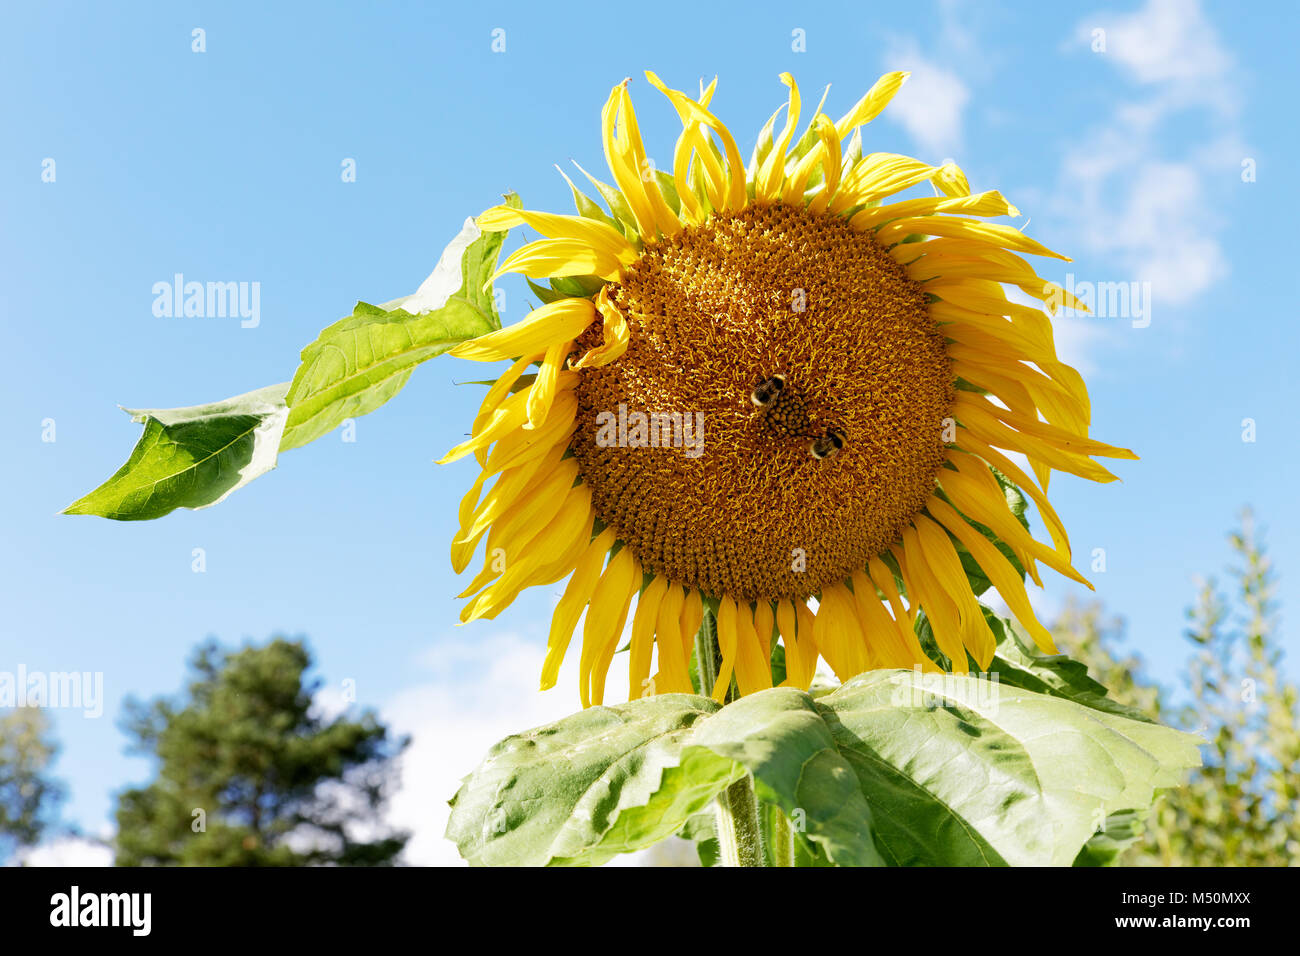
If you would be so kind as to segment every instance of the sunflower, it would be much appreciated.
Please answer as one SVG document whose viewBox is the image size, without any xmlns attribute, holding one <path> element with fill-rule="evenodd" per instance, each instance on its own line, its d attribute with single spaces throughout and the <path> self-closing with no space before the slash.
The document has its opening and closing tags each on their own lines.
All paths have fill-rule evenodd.
<svg viewBox="0 0 1300 956">
<path fill-rule="evenodd" d="M 581 617 L 580 694 L 584 706 L 599 703 L 617 644 L 632 613 L 629 665 L 631 693 L 692 692 L 689 658 L 706 611 L 714 617 L 721 660 L 712 695 L 721 702 L 733 682 L 743 695 L 772 686 L 772 648 L 783 643 L 787 685 L 808 688 L 821 657 L 841 680 L 874 668 L 984 669 L 996 644 L 963 564 L 973 560 L 1042 650 L 1056 652 L 1026 595 L 1022 571 L 1041 587 L 1038 563 L 1087 584 L 1072 567 L 1066 531 L 1045 495 L 1052 469 L 1099 481 L 1115 480 L 1093 457 L 1135 458 L 1132 452 L 1089 439 L 1090 402 L 1080 374 L 1058 360 L 1048 315 L 1022 301 L 1084 308 L 1063 289 L 1040 278 L 1018 253 L 1064 259 L 1014 228 L 980 219 L 1019 214 L 996 190 L 972 195 L 962 170 L 891 153 L 862 153 L 860 128 L 880 113 L 907 77 L 887 73 L 838 121 L 818 110 L 796 139 L 802 101 L 792 76 L 780 136 L 773 113 L 747 167 L 730 132 L 708 109 L 716 82 L 692 97 L 646 74 L 682 120 L 671 173 L 654 169 L 645 152 L 625 80 L 614 88 L 602 112 L 603 145 L 614 185 L 589 177 L 609 212 L 572 185 L 577 216 L 496 206 L 477 218 L 483 232 L 527 225 L 544 236 L 511 254 L 496 271 L 551 281 L 532 287 L 544 301 L 521 322 L 461 344 L 451 354 L 471 361 L 512 363 L 490 388 L 469 434 L 442 462 L 474 454 L 482 471 L 461 503 L 451 562 L 460 574 L 486 537 L 484 566 L 465 591 L 461 621 L 495 617 L 526 587 L 568 580 L 552 619 L 541 685 L 550 688 Z M 1052 545 L 1030 536 L 1008 503 L 1015 487 L 1036 504 Z M 888 198 L 927 182 L 933 194 L 890 202 Z M 915 624 L 923 612 L 934 640 L 923 647 Z M 1005 287 L 1020 289 L 1030 299 L 1009 300 Z"/>
</svg>

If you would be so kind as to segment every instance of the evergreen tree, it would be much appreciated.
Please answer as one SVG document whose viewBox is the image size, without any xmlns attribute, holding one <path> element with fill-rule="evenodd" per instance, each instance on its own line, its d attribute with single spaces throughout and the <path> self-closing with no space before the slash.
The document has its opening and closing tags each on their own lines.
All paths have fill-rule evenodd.
<svg viewBox="0 0 1300 956">
<path fill-rule="evenodd" d="M 193 678 L 183 700 L 158 699 L 147 705 L 128 699 L 124 727 L 137 750 L 157 758 L 157 778 L 146 787 L 129 789 L 120 795 L 117 810 L 116 864 L 121 865 L 382 865 L 394 863 L 409 835 L 388 831 L 378 822 L 397 758 L 410 739 L 394 740 L 370 710 L 353 721 L 345 715 L 326 721 L 312 706 L 320 682 L 303 679 L 313 660 L 303 643 L 277 639 L 265 646 L 225 652 L 212 642 L 199 647 L 192 661 Z"/>
</svg>

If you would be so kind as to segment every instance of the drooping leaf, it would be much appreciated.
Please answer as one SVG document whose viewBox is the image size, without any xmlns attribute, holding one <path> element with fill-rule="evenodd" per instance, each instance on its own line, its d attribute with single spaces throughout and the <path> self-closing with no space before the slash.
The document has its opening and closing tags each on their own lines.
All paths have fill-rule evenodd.
<svg viewBox="0 0 1300 956">
<path fill-rule="evenodd" d="M 457 844 L 463 857 L 474 865 L 544 865 L 561 860 L 580 862 L 584 853 L 599 863 L 619 850 L 596 850 L 625 809 L 646 805 L 660 788 L 665 769 L 679 764 L 678 740 L 695 723 L 718 708 L 711 700 L 690 695 L 659 695 L 622 705 L 590 708 L 543 727 L 508 737 L 493 747 L 478 769 L 468 777 L 454 798 L 446 835 Z M 610 843 L 639 848 L 642 836 L 626 830 L 610 836 Z M 677 830 L 712 798 L 711 792 L 675 822 Z M 655 831 L 644 835 L 648 845 L 669 834 Z"/>
<path fill-rule="evenodd" d="M 894 865 L 1069 865 L 1106 815 L 1126 809 L 1149 807 L 1156 789 L 1175 785 L 1184 771 L 1199 764 L 1196 738 L 1173 729 L 1098 710 L 1064 699 L 965 675 L 926 675 L 903 671 L 875 671 L 860 675 L 816 703 L 831 727 L 840 752 L 854 770 L 873 813 L 875 841 L 882 854 Z"/>
<path fill-rule="evenodd" d="M 289 383 L 277 384 L 207 405 L 167 409 L 124 410 L 145 429 L 126 463 L 102 485 L 67 507 L 63 513 L 97 515 L 118 520 L 143 520 L 157 518 L 179 508 L 199 509 L 218 503 L 234 491 L 275 467 L 288 411 L 284 402 Z"/>
<path fill-rule="evenodd" d="M 852 770 L 842 755 L 820 708 L 807 693 L 793 688 L 776 688 L 741 698 L 698 726 L 684 744 L 685 749 L 706 748 L 743 766 L 753 776 L 757 798 L 780 808 L 799 833 L 822 849 L 836 865 L 878 865 L 883 862 L 872 843 L 873 814 Z"/>
<path fill-rule="evenodd" d="M 495 268 L 505 233 L 481 233 L 469 219 L 443 254 L 434 270 L 414 294 L 378 307 L 359 302 L 351 315 L 328 327 L 300 353 L 302 362 L 292 382 L 270 386 L 213 404 L 172 409 L 126 410 L 146 427 L 130 458 L 108 481 L 64 510 L 69 514 L 95 514 L 124 521 L 157 518 L 179 507 L 207 508 L 275 466 L 278 452 L 300 446 L 331 431 L 346 419 L 366 414 L 386 402 L 404 386 L 413 367 L 465 340 L 501 327 L 490 289 L 484 287 Z M 519 208 L 519 197 L 509 193 L 506 204 Z"/>
</svg>

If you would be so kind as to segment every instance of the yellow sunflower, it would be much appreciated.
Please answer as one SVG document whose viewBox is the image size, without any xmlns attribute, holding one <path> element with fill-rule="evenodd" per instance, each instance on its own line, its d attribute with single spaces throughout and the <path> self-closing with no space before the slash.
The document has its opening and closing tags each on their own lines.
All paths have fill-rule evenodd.
<svg viewBox="0 0 1300 956">
<path fill-rule="evenodd" d="M 1038 561 L 1076 580 L 1065 530 L 1044 494 L 1052 469 L 1103 482 L 1115 478 L 1092 457 L 1135 458 L 1132 452 L 1088 439 L 1090 404 L 1081 376 L 1058 360 L 1045 312 L 1007 299 L 1008 284 L 1048 306 L 1084 307 L 1015 253 L 1060 257 L 1014 228 L 975 219 L 1019 214 L 996 190 L 972 195 L 961 169 L 890 153 L 862 153 L 860 128 L 881 112 L 907 77 L 888 73 L 838 122 L 818 110 L 796 140 L 802 103 L 792 76 L 780 136 L 772 115 L 747 168 L 728 129 L 708 110 L 714 84 L 693 98 L 646 74 L 682 119 L 671 174 L 653 169 L 642 144 L 626 81 L 614 88 L 601 114 L 604 148 L 614 185 L 591 179 L 610 212 L 573 187 L 578 216 L 493 207 L 476 220 L 484 232 L 528 225 L 544 236 L 512 253 L 497 271 L 553 280 L 545 302 L 520 322 L 458 346 L 451 354 L 467 360 L 514 363 L 492 384 L 466 440 L 441 461 L 474 454 L 483 471 L 461 503 L 451 562 L 461 573 L 486 536 L 485 564 L 464 593 L 463 621 L 494 617 L 526 587 L 569 579 L 552 620 L 541 685 L 550 688 L 584 610 L 580 665 L 582 705 L 602 702 L 608 669 L 635 599 L 629 658 L 631 693 L 692 692 L 688 661 L 707 607 L 714 616 L 721 661 L 712 695 L 721 701 L 733 682 L 742 695 L 771 686 L 773 642 L 784 643 L 787 685 L 808 688 L 820 656 L 841 680 L 873 668 L 939 668 L 919 642 L 914 621 L 924 611 L 940 658 L 956 673 L 990 664 L 996 643 L 961 563 L 966 551 L 1042 649 L 1054 653 L 1052 637 L 1034 616 L 1018 569 L 981 529 L 991 530 L 1039 586 Z M 1053 544 L 1035 541 L 1012 513 L 1002 481 L 1017 485 L 1037 506 Z M 888 203 L 887 198 L 925 182 L 935 194 Z M 1033 478 L 1006 453 L 1026 456 Z"/>
</svg>

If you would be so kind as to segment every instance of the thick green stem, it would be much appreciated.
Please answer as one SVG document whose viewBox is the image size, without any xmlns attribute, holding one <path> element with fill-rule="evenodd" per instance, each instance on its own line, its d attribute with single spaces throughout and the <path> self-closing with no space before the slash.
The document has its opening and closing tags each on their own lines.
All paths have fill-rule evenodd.
<svg viewBox="0 0 1300 956">
<path fill-rule="evenodd" d="M 706 609 L 702 623 L 695 637 L 696 670 L 698 681 L 697 692 L 703 696 L 711 696 L 717 677 L 717 663 L 718 647 L 716 633 L 716 621 L 711 611 Z"/>
<path fill-rule="evenodd" d="M 780 808 L 765 804 L 768 846 L 772 866 L 791 867 L 795 866 L 794 834 L 790 822 Z"/>
<path fill-rule="evenodd" d="M 730 786 L 717 798 L 716 805 L 717 832 L 720 849 L 720 861 L 723 866 L 766 866 L 762 834 L 763 828 L 752 779 L 748 775 Z"/>
</svg>

